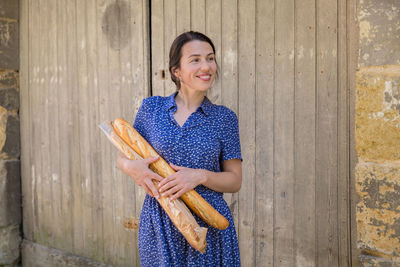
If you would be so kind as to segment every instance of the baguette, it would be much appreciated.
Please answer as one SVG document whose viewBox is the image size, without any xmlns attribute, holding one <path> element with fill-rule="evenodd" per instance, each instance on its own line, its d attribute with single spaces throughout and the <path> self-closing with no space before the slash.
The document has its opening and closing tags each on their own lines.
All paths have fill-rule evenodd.
<svg viewBox="0 0 400 267">
<path fill-rule="evenodd" d="M 181 198 L 191 210 L 201 218 L 208 224 L 218 229 L 226 229 L 229 225 L 228 220 L 217 211 L 202 197 L 194 190 L 192 189 L 181 196 Z M 129 146 L 137 153 L 144 158 L 159 156 L 157 152 L 128 122 L 120 118 L 116 118 L 113 123 L 114 129 Z M 150 168 L 162 177 L 166 177 L 176 172 L 161 156 L 156 162 L 150 164 Z"/>
<path fill-rule="evenodd" d="M 179 199 L 172 201 L 168 198 L 159 196 L 158 201 L 161 206 L 167 213 L 173 223 L 192 247 L 202 253 L 206 251 L 207 240 L 206 240 L 207 228 L 200 227 L 191 213 L 182 200 Z M 105 133 L 109 139 L 117 148 L 121 152 L 128 158 L 134 160 L 143 158 L 131 149 L 126 143 L 115 131 L 111 123 L 109 122 L 104 122 L 99 126 Z M 152 180 L 156 187 L 158 190 L 158 182 Z"/>
</svg>

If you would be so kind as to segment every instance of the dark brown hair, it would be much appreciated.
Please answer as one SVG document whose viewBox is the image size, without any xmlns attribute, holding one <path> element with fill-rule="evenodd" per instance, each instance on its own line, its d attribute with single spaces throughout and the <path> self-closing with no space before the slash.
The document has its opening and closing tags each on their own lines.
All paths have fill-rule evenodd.
<svg viewBox="0 0 400 267">
<path fill-rule="evenodd" d="M 188 31 L 179 35 L 173 42 L 170 49 L 169 58 L 169 70 L 172 80 L 175 84 L 178 91 L 180 88 L 180 82 L 173 72 L 176 69 L 180 67 L 180 60 L 182 56 L 182 47 L 188 42 L 196 40 L 205 42 L 209 43 L 212 48 L 214 55 L 215 53 L 215 47 L 213 43 L 210 38 L 203 34 L 199 32 L 192 31 Z M 218 65 L 215 59 L 217 66 L 217 77 L 218 75 Z"/>
</svg>

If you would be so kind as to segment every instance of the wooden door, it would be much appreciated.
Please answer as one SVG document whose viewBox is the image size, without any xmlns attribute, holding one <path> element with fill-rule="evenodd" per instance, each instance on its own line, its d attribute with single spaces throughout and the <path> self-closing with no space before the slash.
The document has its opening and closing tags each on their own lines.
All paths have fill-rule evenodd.
<svg viewBox="0 0 400 267">
<path fill-rule="evenodd" d="M 21 110 L 23 218 L 24 239 L 39 245 L 34 253 L 22 255 L 26 266 L 63 266 L 61 259 L 66 255 L 54 260 L 54 251 L 45 255 L 44 246 L 116 266 L 138 266 L 137 231 L 125 228 L 124 223 L 127 219 L 138 218 L 144 194 L 134 186 L 134 182 L 116 168 L 117 152 L 97 127 L 100 122 L 122 116 L 131 122 L 143 98 L 149 95 L 149 39 L 148 2 L 140 0 L 125 1 L 103 0 L 21 0 Z"/>
<path fill-rule="evenodd" d="M 212 102 L 226 105 L 236 112 L 239 118 L 243 163 L 243 184 L 239 193 L 224 195 L 235 217 L 243 266 L 349 266 L 351 261 L 350 235 L 349 138 L 349 53 L 347 33 L 354 9 L 348 1 L 308 0 L 150 0 L 72 0 L 21 0 L 21 65 L 20 69 L 21 107 L 23 226 L 25 239 L 41 247 L 53 248 L 84 257 L 115 266 L 139 266 L 137 247 L 137 231 L 124 228 L 125 219 L 138 218 L 144 193 L 116 167 L 117 153 L 97 127 L 100 122 L 121 116 L 132 122 L 142 99 L 150 95 L 169 95 L 175 90 L 168 73 L 168 50 L 174 38 L 186 30 L 196 30 L 206 33 L 215 42 L 220 74 L 218 80 L 208 95 Z M 31 266 L 40 266 L 38 257 L 31 253 Z"/>
<path fill-rule="evenodd" d="M 242 0 L 151 0 L 152 92 L 156 95 L 170 95 L 175 89 L 168 72 L 168 58 L 169 48 L 174 38 L 184 31 L 193 30 L 203 32 L 213 40 L 216 47 L 220 74 L 218 81 L 208 94 L 213 103 L 226 105 L 235 111 L 239 118 L 243 163 L 243 184 L 239 193 L 224 195 L 234 215 L 238 235 L 243 266 L 349 266 L 351 259 L 350 239 L 349 164 L 349 106 L 347 84 L 347 41 L 348 13 L 351 8 L 345 1 L 310 0 L 304 1 Z"/>
</svg>

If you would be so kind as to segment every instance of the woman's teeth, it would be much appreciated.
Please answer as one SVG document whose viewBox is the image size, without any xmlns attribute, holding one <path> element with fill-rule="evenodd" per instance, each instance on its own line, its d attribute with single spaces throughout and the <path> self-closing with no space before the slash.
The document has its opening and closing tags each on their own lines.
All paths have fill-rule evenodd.
<svg viewBox="0 0 400 267">
<path fill-rule="evenodd" d="M 211 76 L 209 75 L 202 75 L 198 76 L 199 78 L 205 81 L 206 81 L 210 80 Z"/>
</svg>

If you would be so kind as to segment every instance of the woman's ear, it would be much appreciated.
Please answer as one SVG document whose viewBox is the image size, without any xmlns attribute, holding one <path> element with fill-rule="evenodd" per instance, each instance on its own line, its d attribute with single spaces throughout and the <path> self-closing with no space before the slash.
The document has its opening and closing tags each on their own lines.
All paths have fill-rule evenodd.
<svg viewBox="0 0 400 267">
<path fill-rule="evenodd" d="M 179 68 L 173 68 L 172 71 L 174 73 L 175 77 L 178 77 L 176 78 L 180 79 L 180 73 Z"/>
</svg>

